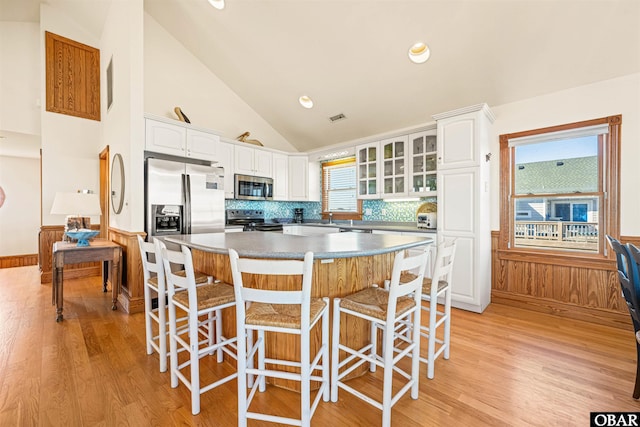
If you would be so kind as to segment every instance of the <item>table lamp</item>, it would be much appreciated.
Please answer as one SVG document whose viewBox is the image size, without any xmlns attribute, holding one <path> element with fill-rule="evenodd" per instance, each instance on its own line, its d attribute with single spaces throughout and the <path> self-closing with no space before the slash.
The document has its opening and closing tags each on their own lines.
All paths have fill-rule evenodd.
<svg viewBox="0 0 640 427">
<path fill-rule="evenodd" d="M 98 195 L 87 192 L 67 193 L 57 192 L 50 213 L 55 214 L 66 215 L 65 235 L 74 239 L 78 239 L 78 246 L 89 246 L 88 239 L 96 235 L 100 232 L 89 229 L 91 228 L 89 215 L 101 215 L 101 209 Z"/>
</svg>

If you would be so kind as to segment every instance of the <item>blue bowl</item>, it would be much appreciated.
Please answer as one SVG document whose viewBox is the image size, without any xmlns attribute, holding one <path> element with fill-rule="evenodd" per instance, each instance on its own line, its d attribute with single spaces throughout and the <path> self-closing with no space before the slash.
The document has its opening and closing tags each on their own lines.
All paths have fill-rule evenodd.
<svg viewBox="0 0 640 427">
<path fill-rule="evenodd" d="M 89 241 L 87 240 L 99 235 L 100 231 L 93 230 L 89 231 L 69 231 L 65 232 L 65 235 L 74 240 L 78 240 L 77 246 L 81 247 L 85 246 L 89 246 Z"/>
</svg>

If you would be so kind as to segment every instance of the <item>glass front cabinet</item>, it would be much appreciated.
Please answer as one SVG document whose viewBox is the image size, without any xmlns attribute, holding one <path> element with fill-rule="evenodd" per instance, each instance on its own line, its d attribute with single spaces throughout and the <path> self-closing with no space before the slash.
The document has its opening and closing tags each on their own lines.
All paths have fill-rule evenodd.
<svg viewBox="0 0 640 427">
<path fill-rule="evenodd" d="M 379 151 L 380 147 L 379 142 L 356 146 L 357 160 L 357 174 L 358 198 L 365 199 L 374 199 L 379 198 L 381 193 L 378 184 Z"/>
<path fill-rule="evenodd" d="M 409 147 L 410 151 L 409 166 L 409 185 L 408 194 L 412 195 L 427 196 L 436 195 L 436 186 L 437 178 L 436 174 L 437 166 L 437 145 L 436 132 L 434 130 L 420 132 L 409 135 Z"/>
<path fill-rule="evenodd" d="M 408 137 L 406 135 L 384 140 L 380 142 L 382 158 L 381 170 L 382 180 L 381 197 L 407 196 L 408 192 L 407 179 L 407 147 Z"/>
</svg>

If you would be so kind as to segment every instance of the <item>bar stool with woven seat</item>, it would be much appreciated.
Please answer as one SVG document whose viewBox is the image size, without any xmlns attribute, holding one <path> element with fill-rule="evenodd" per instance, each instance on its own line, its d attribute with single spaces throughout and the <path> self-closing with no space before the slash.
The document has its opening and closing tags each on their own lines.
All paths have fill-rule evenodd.
<svg viewBox="0 0 640 427">
<path fill-rule="evenodd" d="M 273 260 L 240 258 L 235 250 L 229 248 L 229 253 L 236 297 L 237 336 L 247 337 L 247 342 L 243 339 L 238 339 L 238 426 L 246 426 L 247 418 L 300 426 L 308 426 L 321 397 L 325 401 L 329 401 L 329 298 L 311 298 L 311 291 L 313 264 L 313 253 L 307 252 L 303 260 Z M 257 390 L 265 391 L 265 377 L 301 381 L 300 406 L 301 414 L 299 419 L 249 411 L 252 400 Z M 265 357 L 265 332 L 287 333 L 300 336 L 300 361 L 274 359 Z M 300 290 L 274 290 L 256 289 L 245 287 L 243 281 L 243 273 L 267 276 L 302 276 Z M 310 331 L 321 321 L 322 332 L 320 347 L 315 355 L 310 355 Z M 320 382 L 320 386 L 312 403 L 310 389 L 312 380 Z M 253 368 L 253 358 L 257 351 L 259 367 Z M 300 369 L 299 373 L 289 371 L 292 366 Z M 257 341 L 253 343 L 254 330 L 257 334 Z M 322 375 L 312 375 L 317 369 Z M 251 388 L 247 397 L 247 385 Z M 251 378 L 247 384 L 247 374 Z M 257 376 L 255 382 L 252 381 L 253 376 Z M 266 364 L 271 365 L 268 370 Z"/>
<path fill-rule="evenodd" d="M 427 377 L 433 380 L 435 367 L 435 359 L 443 354 L 445 359 L 449 359 L 450 353 L 451 309 L 451 278 L 456 246 L 455 240 L 443 241 L 438 245 L 435 263 L 431 279 L 425 276 L 422 287 L 422 310 L 429 313 L 427 325 L 421 324 L 420 328 L 421 336 L 428 339 L 427 352 L 427 358 L 420 356 L 420 361 L 427 365 Z M 401 277 L 401 282 L 409 281 L 416 276 L 405 272 Z M 437 329 L 443 325 L 444 327 L 442 339 L 437 338 Z M 438 298 L 442 299 L 443 311 L 438 311 Z"/>
<path fill-rule="evenodd" d="M 420 321 L 420 291 L 428 257 L 428 248 L 419 254 L 407 258 L 403 251 L 396 254 L 388 290 L 376 286 L 365 289 L 343 298 L 334 298 L 333 305 L 331 399 L 335 403 L 338 399 L 338 391 L 340 387 L 382 411 L 382 427 L 389 427 L 391 423 L 391 408 L 410 388 L 412 399 L 418 399 L 420 341 L 419 328 L 412 326 L 410 335 L 396 333 L 396 328 L 402 325 L 403 319 L 412 319 L 418 325 Z M 370 371 L 374 372 L 377 366 L 384 368 L 382 397 L 381 401 L 377 400 L 349 385 L 344 378 L 365 363 L 369 364 Z M 341 313 L 370 321 L 370 343 L 359 349 L 354 349 L 340 343 L 340 333 Z M 392 394 L 393 371 L 404 377 L 407 381 L 395 395 Z M 400 274 L 410 270 L 418 271 L 415 278 L 405 283 L 400 282 Z M 409 373 L 399 367 L 398 362 L 405 357 L 411 357 L 411 368 Z M 377 332 L 382 329 L 382 355 L 378 355 Z M 348 355 L 341 361 L 339 357 L 342 350 Z"/>
<path fill-rule="evenodd" d="M 153 354 L 154 349 L 159 355 L 160 372 L 165 372 L 167 368 L 167 361 L 168 357 L 166 337 L 168 333 L 166 310 L 166 299 L 167 295 L 164 269 L 161 259 L 161 249 L 165 245 L 158 239 L 154 239 L 154 243 L 144 241 L 140 235 L 137 236 L 141 256 L 143 271 L 144 301 L 146 341 L 146 351 L 148 355 Z M 196 283 L 203 284 L 212 281 L 212 277 L 196 272 Z M 153 308 L 152 299 L 155 294 L 157 298 L 157 306 Z M 178 273 L 184 275 L 184 270 L 180 269 Z M 153 332 L 157 328 L 157 334 Z"/>
<path fill-rule="evenodd" d="M 222 335 L 222 310 L 236 305 L 232 285 L 220 282 L 196 286 L 191 251 L 183 246 L 181 252 L 162 249 L 162 258 L 167 281 L 169 321 L 171 388 L 176 388 L 180 380 L 191 390 L 192 414 L 197 415 L 200 411 L 200 395 L 237 377 L 235 372 L 205 386 L 200 385 L 200 359 L 216 352 L 218 363 L 223 361 L 223 352 L 236 359 L 236 337 L 227 338 Z M 209 339 L 199 340 L 200 329 L 206 324 L 209 332 L 215 330 L 215 341 L 213 344 Z M 186 324 L 178 324 L 177 309 L 185 311 L 187 319 Z M 171 270 L 174 264 L 184 264 L 184 275 Z M 179 350 L 188 353 L 189 359 L 181 363 L 178 359 Z M 188 379 L 183 370 L 190 367 L 190 376 Z M 204 321 L 199 319 L 208 316 Z"/>
</svg>

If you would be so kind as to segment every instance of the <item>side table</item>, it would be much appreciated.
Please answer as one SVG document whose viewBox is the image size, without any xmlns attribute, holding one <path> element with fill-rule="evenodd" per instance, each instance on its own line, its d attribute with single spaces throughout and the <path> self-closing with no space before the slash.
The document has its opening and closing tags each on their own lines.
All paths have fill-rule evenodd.
<svg viewBox="0 0 640 427">
<path fill-rule="evenodd" d="M 112 311 L 117 309 L 117 299 L 119 291 L 121 278 L 121 266 L 122 248 L 117 244 L 109 240 L 103 239 L 95 239 L 91 241 L 89 246 L 80 247 L 74 242 L 55 242 L 53 246 L 52 265 L 53 269 L 52 292 L 52 304 L 56 305 L 56 321 L 60 322 L 63 318 L 63 275 L 64 265 L 99 261 L 103 262 L 103 291 L 107 292 L 107 281 L 111 282 L 112 290 Z"/>
</svg>

